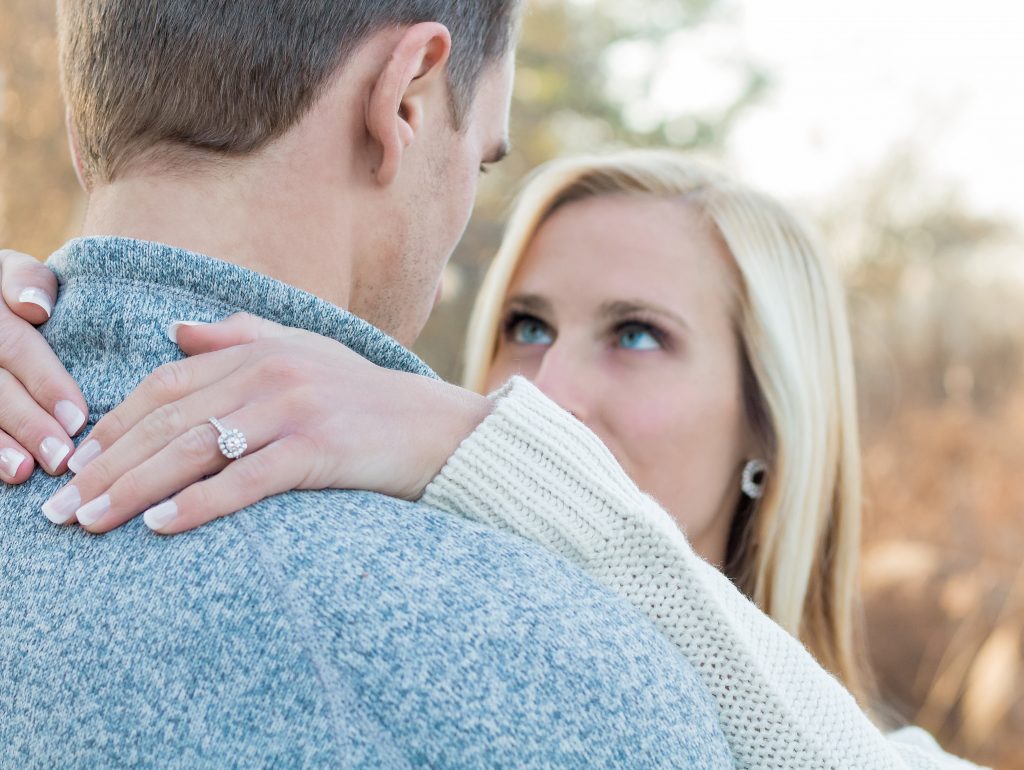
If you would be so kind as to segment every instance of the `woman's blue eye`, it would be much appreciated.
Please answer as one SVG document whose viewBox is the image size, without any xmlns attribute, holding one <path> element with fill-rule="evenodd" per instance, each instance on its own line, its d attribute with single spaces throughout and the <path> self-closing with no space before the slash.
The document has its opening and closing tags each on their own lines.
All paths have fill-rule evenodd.
<svg viewBox="0 0 1024 770">
<path fill-rule="evenodd" d="M 525 317 L 513 322 L 510 329 L 510 337 L 516 344 L 531 345 L 550 345 L 553 341 L 551 333 L 547 325 L 537 319 Z"/>
<path fill-rule="evenodd" d="M 653 332 L 648 328 L 644 326 L 635 324 L 626 326 L 620 329 L 618 333 L 618 342 L 621 347 L 628 350 L 639 351 L 647 351 L 661 349 L 662 345 Z"/>
</svg>

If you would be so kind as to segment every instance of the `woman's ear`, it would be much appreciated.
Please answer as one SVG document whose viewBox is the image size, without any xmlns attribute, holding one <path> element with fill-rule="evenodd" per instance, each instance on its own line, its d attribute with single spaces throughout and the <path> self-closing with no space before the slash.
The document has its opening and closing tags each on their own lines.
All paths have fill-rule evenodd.
<svg viewBox="0 0 1024 770">
<path fill-rule="evenodd" d="M 450 111 L 447 81 L 447 64 L 451 50 L 451 38 L 448 29 L 440 24 L 431 22 L 417 24 L 407 29 L 396 44 L 373 85 L 367 108 L 366 123 L 371 140 L 377 144 L 380 155 L 380 162 L 375 173 L 379 185 L 388 185 L 397 177 L 405 152 L 421 131 L 425 116 L 433 104 L 439 102 L 447 117 Z"/>
</svg>

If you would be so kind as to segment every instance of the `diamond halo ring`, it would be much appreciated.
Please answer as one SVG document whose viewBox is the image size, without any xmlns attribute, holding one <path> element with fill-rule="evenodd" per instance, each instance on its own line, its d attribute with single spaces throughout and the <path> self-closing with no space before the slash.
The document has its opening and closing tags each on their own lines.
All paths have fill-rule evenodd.
<svg viewBox="0 0 1024 770">
<path fill-rule="evenodd" d="M 209 422 L 219 431 L 218 447 L 223 456 L 230 460 L 235 460 L 241 457 L 245 452 L 247 448 L 247 442 L 244 434 L 240 431 L 236 429 L 228 429 L 216 418 L 210 417 Z"/>
</svg>

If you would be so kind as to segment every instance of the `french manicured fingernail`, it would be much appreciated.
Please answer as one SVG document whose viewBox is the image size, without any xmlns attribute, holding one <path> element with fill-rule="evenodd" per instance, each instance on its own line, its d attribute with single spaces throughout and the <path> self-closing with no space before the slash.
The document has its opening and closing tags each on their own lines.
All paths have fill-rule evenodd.
<svg viewBox="0 0 1024 770">
<path fill-rule="evenodd" d="M 49 296 L 44 290 L 37 288 L 30 287 L 23 290 L 19 296 L 19 302 L 34 304 L 42 308 L 46 312 L 48 319 L 52 314 L 53 306 Z"/>
<path fill-rule="evenodd" d="M 18 451 L 10 448 L 5 448 L 0 451 L 0 470 L 10 478 L 14 477 L 23 462 L 27 459 L 25 455 Z"/>
<path fill-rule="evenodd" d="M 158 531 L 169 525 L 178 516 L 178 507 L 174 501 L 169 500 L 151 508 L 144 513 L 144 522 L 151 530 Z"/>
<path fill-rule="evenodd" d="M 110 509 L 110 495 L 104 494 L 77 509 L 75 515 L 80 525 L 89 526 L 100 520 Z"/>
<path fill-rule="evenodd" d="M 72 517 L 80 506 L 81 502 L 80 493 L 74 485 L 67 485 L 50 498 L 42 507 L 42 511 L 48 520 L 55 524 L 64 524 Z"/>
<path fill-rule="evenodd" d="M 48 470 L 52 473 L 58 468 L 63 460 L 70 454 L 72 447 L 60 439 L 53 437 L 47 437 L 40 443 L 40 453 Z"/>
<path fill-rule="evenodd" d="M 167 337 L 177 345 L 177 336 L 178 330 L 182 327 L 189 327 L 205 325 L 207 324 L 204 322 L 190 321 L 175 321 L 168 326 L 166 330 Z"/>
<path fill-rule="evenodd" d="M 57 420 L 66 431 L 72 436 L 78 432 L 84 426 L 86 419 L 86 415 L 72 402 L 67 400 L 58 402 L 55 408 L 55 416 Z"/>
<path fill-rule="evenodd" d="M 69 470 L 76 474 L 81 472 L 85 467 L 89 463 L 101 454 L 102 450 L 100 445 L 97 441 L 90 439 L 85 442 L 77 449 L 68 462 L 68 466 Z"/>
</svg>

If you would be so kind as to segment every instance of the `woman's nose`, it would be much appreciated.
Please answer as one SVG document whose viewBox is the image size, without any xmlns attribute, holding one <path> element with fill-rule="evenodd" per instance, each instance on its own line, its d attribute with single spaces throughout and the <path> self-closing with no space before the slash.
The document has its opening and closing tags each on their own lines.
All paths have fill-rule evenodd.
<svg viewBox="0 0 1024 770">
<path fill-rule="evenodd" d="M 560 406 L 580 420 L 586 422 L 588 415 L 587 381 L 588 377 L 586 363 L 571 355 L 564 349 L 559 349 L 556 342 L 546 353 L 533 379 L 534 384 L 547 396 Z"/>
</svg>

